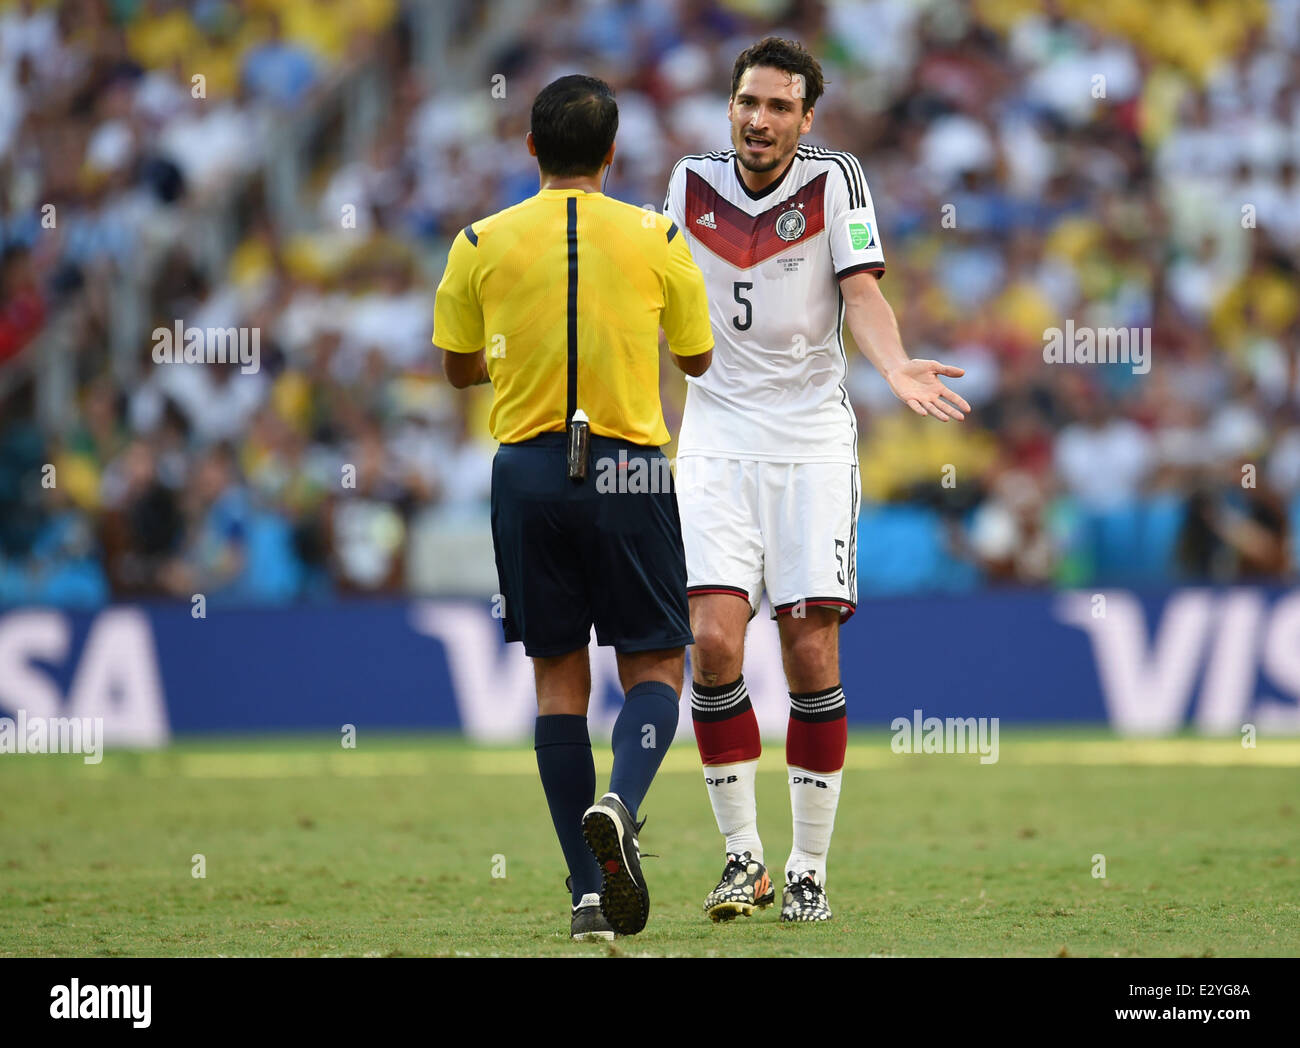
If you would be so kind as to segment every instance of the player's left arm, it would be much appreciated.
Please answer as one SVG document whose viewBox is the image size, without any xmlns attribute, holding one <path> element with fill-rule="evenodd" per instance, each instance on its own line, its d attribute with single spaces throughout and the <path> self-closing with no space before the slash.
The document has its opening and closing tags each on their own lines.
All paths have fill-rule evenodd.
<svg viewBox="0 0 1300 1048">
<path fill-rule="evenodd" d="M 967 401 L 944 385 L 942 377 L 962 377 L 965 369 L 926 359 L 909 359 L 903 347 L 896 319 L 892 309 L 880 290 L 875 272 L 862 271 L 845 276 L 839 283 L 845 302 L 846 322 L 859 348 L 887 381 L 895 395 L 919 415 L 930 415 L 943 421 L 964 419 L 964 413 L 971 410 Z"/>
<path fill-rule="evenodd" d="M 965 400 L 945 386 L 940 377 L 961 377 L 965 370 L 931 360 L 910 360 L 905 352 L 894 313 L 878 286 L 886 266 L 869 187 L 856 159 L 847 154 L 838 154 L 838 172 L 827 181 L 826 200 L 830 252 L 844 302 L 846 322 L 859 348 L 888 382 L 893 393 L 919 415 L 930 415 L 943 421 L 962 420 L 971 407 Z"/>
</svg>

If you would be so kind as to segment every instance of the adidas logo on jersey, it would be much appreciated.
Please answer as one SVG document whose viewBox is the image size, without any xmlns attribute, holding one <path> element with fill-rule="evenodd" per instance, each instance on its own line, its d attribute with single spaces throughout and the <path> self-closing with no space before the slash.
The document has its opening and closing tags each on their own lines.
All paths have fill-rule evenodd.
<svg viewBox="0 0 1300 1048">
<path fill-rule="evenodd" d="M 714 212 L 710 211 L 696 219 L 697 224 L 702 225 L 710 229 L 716 229 L 717 227 Z"/>
</svg>

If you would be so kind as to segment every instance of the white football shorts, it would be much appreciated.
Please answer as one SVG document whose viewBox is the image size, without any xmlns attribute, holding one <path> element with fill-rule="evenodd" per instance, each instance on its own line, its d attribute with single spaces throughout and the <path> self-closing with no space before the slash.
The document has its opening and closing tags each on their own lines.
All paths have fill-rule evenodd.
<svg viewBox="0 0 1300 1048">
<path fill-rule="evenodd" d="M 690 455 L 676 460 L 676 485 L 688 576 L 688 594 L 733 593 L 746 599 L 755 615 L 765 587 L 774 617 L 808 607 L 838 607 L 843 621 L 853 614 L 857 604 L 856 539 L 860 486 L 857 465 L 812 462 L 790 463 L 727 459 Z"/>
</svg>

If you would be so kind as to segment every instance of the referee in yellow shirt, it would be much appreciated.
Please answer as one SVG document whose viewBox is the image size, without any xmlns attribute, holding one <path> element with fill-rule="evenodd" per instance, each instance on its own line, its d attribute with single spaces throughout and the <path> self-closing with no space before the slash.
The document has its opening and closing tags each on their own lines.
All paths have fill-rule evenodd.
<svg viewBox="0 0 1300 1048">
<path fill-rule="evenodd" d="M 436 299 L 434 336 L 448 379 L 458 388 L 490 381 L 495 389 L 489 425 L 500 445 L 493 462 L 491 519 L 507 641 L 522 641 L 534 664 L 538 704 L 535 745 L 540 776 L 570 875 L 573 938 L 637 934 L 648 918 L 649 897 L 639 860 L 637 812 L 676 730 L 686 644 L 691 644 L 683 547 L 675 492 L 660 446 L 669 441 L 659 395 L 659 329 L 663 327 L 675 365 L 691 376 L 708 369 L 713 346 L 704 281 L 677 227 L 665 216 L 607 198 L 600 187 L 613 157 L 619 111 L 608 84 L 587 76 L 565 76 L 548 85 L 534 100 L 527 146 L 538 162 L 541 188 L 536 196 L 470 225 L 455 237 Z M 595 772 L 586 718 L 591 688 L 588 649 L 593 624 L 599 644 L 614 646 L 626 700 L 613 731 L 614 762 L 608 792 L 595 803 Z"/>
</svg>

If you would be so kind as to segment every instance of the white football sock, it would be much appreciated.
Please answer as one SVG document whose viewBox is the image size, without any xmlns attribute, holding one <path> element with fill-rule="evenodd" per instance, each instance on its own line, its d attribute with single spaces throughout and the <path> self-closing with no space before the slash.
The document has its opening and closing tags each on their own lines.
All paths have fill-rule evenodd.
<svg viewBox="0 0 1300 1048">
<path fill-rule="evenodd" d="M 704 767 L 706 786 L 719 830 L 726 838 L 726 851 L 738 855 L 748 850 L 756 861 L 763 862 L 763 850 L 757 829 L 755 783 L 758 759 L 733 764 Z"/>
<path fill-rule="evenodd" d="M 825 885 L 827 856 L 840 794 L 842 771 L 830 772 L 814 772 L 788 765 L 790 794 L 793 819 L 793 841 L 791 854 L 784 870 L 799 876 L 809 870 L 815 870 L 821 883 Z"/>
</svg>

